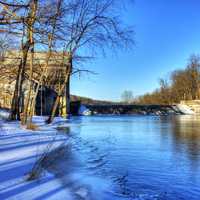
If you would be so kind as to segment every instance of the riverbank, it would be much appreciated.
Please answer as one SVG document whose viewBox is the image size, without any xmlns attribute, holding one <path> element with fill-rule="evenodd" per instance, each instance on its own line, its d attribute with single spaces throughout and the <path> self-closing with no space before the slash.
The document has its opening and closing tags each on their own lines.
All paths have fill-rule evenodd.
<svg viewBox="0 0 200 200">
<path fill-rule="evenodd" d="M 1 154 L 0 159 L 0 199 L 46 199 L 70 199 L 70 194 L 66 187 L 63 186 L 57 178 L 53 174 L 48 172 L 44 169 L 41 170 L 41 175 L 35 179 L 37 180 L 27 181 L 30 177 L 30 173 L 34 168 L 41 157 L 46 154 L 56 150 L 63 146 L 67 145 L 67 139 L 66 135 L 62 134 L 58 134 L 57 128 L 62 121 L 64 120 L 58 117 L 52 125 L 45 125 L 44 118 L 39 117 L 35 117 L 33 120 L 37 126 L 39 130 L 33 131 L 25 129 L 17 122 L 8 122 L 3 119 L 0 120 L 0 150 Z M 3 112 L 3 113 L 6 118 L 6 112 Z"/>
<path fill-rule="evenodd" d="M 73 200 L 73 199 L 80 200 L 101 200 L 102 194 L 108 187 L 108 182 L 93 175 L 87 175 L 81 172 L 78 166 L 80 165 L 81 159 L 80 155 L 71 155 L 71 146 L 73 142 L 73 136 L 71 136 L 70 127 L 78 128 L 80 127 L 74 124 L 69 126 L 63 118 L 55 118 L 54 123 L 46 126 L 44 117 L 34 117 L 33 120 L 38 129 L 34 131 L 28 130 L 21 126 L 19 122 L 9 122 L 4 119 L 0 119 L 0 150 L 1 154 L 0 161 L 0 200 L 14 200 L 19 199 L 24 200 L 28 199 L 41 200 L 45 199 L 56 200 L 66 199 Z M 36 176 L 34 180 L 29 179 L 38 171 L 40 176 Z M 6 112 L 2 111 L 4 118 L 8 116 Z M 80 142 L 77 147 L 84 144 Z M 96 151 L 95 147 L 92 151 Z"/>
</svg>

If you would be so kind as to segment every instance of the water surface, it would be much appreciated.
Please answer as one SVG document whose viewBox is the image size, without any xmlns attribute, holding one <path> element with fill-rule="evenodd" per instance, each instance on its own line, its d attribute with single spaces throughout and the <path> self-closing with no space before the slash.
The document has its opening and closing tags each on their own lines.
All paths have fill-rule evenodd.
<svg viewBox="0 0 200 200">
<path fill-rule="evenodd" d="M 70 154 L 60 162 L 60 166 L 64 169 L 60 175 L 64 182 L 71 179 L 71 185 L 73 189 L 83 196 L 90 195 L 90 199 L 98 199 L 106 200 L 119 199 L 150 200 L 154 199 L 163 200 L 200 200 L 200 116 L 97 116 L 89 116 L 87 117 L 79 117 L 71 119 L 70 137 Z M 83 190 L 85 186 L 88 190 Z"/>
</svg>

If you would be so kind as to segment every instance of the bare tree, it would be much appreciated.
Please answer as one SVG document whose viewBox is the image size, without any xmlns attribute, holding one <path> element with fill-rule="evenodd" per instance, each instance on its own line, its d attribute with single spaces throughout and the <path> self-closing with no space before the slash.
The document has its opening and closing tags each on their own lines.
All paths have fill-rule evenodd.
<svg viewBox="0 0 200 200">
<path fill-rule="evenodd" d="M 55 76 L 51 77 L 52 73 L 50 68 L 52 57 L 52 52 L 62 52 L 63 56 L 60 68 L 66 68 L 60 81 L 59 86 L 58 96 L 52 108 L 52 113 L 48 121 L 51 122 L 55 114 L 55 111 L 59 105 L 59 99 L 65 95 L 66 99 L 66 114 L 70 113 L 69 107 L 70 103 L 70 79 L 73 74 L 84 72 L 92 72 L 80 67 L 80 63 L 83 62 L 89 58 L 93 58 L 105 53 L 107 48 L 111 48 L 116 51 L 119 48 L 126 48 L 133 44 L 132 36 L 133 32 L 131 28 L 124 26 L 121 20 L 118 7 L 120 1 L 114 0 L 44 0 L 20 0 L 16 1 L 9 0 L 5 1 L 0 1 L 0 5 L 2 9 L 0 12 L 0 34 L 8 34 L 14 37 L 18 43 L 19 56 L 20 62 L 17 69 L 9 73 L 15 74 L 15 89 L 12 100 L 11 119 L 20 119 L 20 114 L 23 113 L 24 117 L 23 123 L 26 123 L 28 116 L 31 118 L 33 114 L 38 91 L 42 84 L 46 84 L 52 82 L 59 82 L 57 75 L 63 70 L 56 69 Z M 35 74 L 35 49 L 43 49 L 46 53 L 45 63 L 38 75 L 37 80 L 34 78 Z M 24 99 L 22 90 L 26 78 L 29 83 L 27 89 L 28 92 L 25 101 L 25 106 L 21 103 Z"/>
<path fill-rule="evenodd" d="M 124 27 L 122 22 L 117 14 L 117 5 L 118 1 L 114 0 L 73 0 L 71 1 L 66 1 L 65 4 L 64 14 L 61 21 L 60 30 L 56 36 L 65 42 L 64 50 L 70 54 L 72 61 L 69 70 L 66 70 L 71 73 L 68 78 L 64 81 L 65 87 L 61 87 L 66 89 L 66 94 L 67 113 L 69 113 L 69 106 L 70 98 L 69 100 L 70 77 L 77 69 L 73 68 L 77 57 L 81 55 L 83 52 L 87 52 L 91 58 L 94 54 L 105 53 L 106 48 L 111 48 L 113 49 L 127 47 L 133 44 L 132 36 L 133 32 L 132 28 Z M 53 120 L 52 114 L 48 121 L 49 123 Z M 59 95 L 55 103 L 58 102 Z M 78 72 L 82 71 L 79 68 Z"/>
<path fill-rule="evenodd" d="M 15 89 L 12 102 L 11 114 L 10 118 L 13 119 L 20 119 L 20 111 L 22 110 L 21 106 L 22 98 L 22 87 L 24 79 L 24 76 L 29 49 L 32 48 L 33 44 L 33 27 L 35 22 L 38 2 L 37 0 L 31 0 L 25 5 L 24 3 L 20 2 L 14 4 L 9 2 L 10 1 L 4 2 L 0 2 L 1 7 L 2 5 L 3 11 L 1 20 L 1 24 L 5 26 L 3 27 L 5 32 L 12 34 L 21 34 L 21 46 L 22 56 L 18 69 L 17 77 L 15 87 Z M 21 28 L 21 32 L 20 30 L 19 32 L 17 27 L 15 27 L 15 24 L 19 24 L 17 25 Z M 10 28 L 17 30 L 13 32 Z M 7 28 L 5 25 L 8 25 Z M 27 11 L 27 14 L 23 14 L 26 13 Z"/>
<path fill-rule="evenodd" d="M 46 34 L 47 33 L 48 33 L 47 44 L 47 49 L 48 47 L 46 54 L 45 65 L 43 69 L 42 68 L 42 72 L 40 75 L 39 81 L 38 81 L 35 93 L 33 96 L 33 97 L 30 102 L 30 106 L 26 105 L 26 111 L 28 110 L 28 106 L 30 108 L 30 112 L 29 114 L 30 120 L 29 118 L 29 123 L 31 123 L 32 117 L 33 115 L 36 102 L 36 98 L 38 94 L 39 88 L 41 87 L 43 80 L 48 78 L 49 72 L 48 74 L 49 62 L 52 55 L 52 49 L 56 40 L 55 33 L 57 30 L 57 25 L 58 27 L 57 21 L 58 23 L 61 12 L 61 8 L 63 0 L 58 0 L 55 2 L 53 2 L 54 4 L 51 2 L 50 6 L 54 5 L 53 6 L 53 9 L 51 8 L 47 14 L 46 16 L 46 10 L 40 8 L 40 12 L 39 19 L 41 19 L 43 22 L 45 18 L 46 23 L 44 27 L 43 24 L 41 29 L 40 25 L 37 29 L 36 27 L 35 31 L 38 35 L 39 33 L 40 39 L 41 37 L 43 42 L 45 40 L 44 29 Z M 30 80 L 32 80 L 32 77 L 30 73 Z M 45 30 L 48 26 L 49 31 Z M 27 114 L 26 117 L 25 119 L 27 119 Z M 32 70 L 30 70 L 31 72 L 32 74 Z M 29 90 L 29 92 L 30 93 L 31 90 Z M 30 94 L 29 94 L 29 98 L 30 98 Z M 31 59 L 32 61 L 34 60 L 32 59 Z M 32 57 L 33 59 L 33 54 Z"/>
<path fill-rule="evenodd" d="M 133 92 L 128 90 L 126 90 L 122 93 L 121 98 L 124 103 L 132 103 L 134 99 L 133 94 Z"/>
<path fill-rule="evenodd" d="M 21 47 L 20 52 L 21 60 L 19 65 L 17 74 L 16 78 L 15 89 L 12 101 L 11 115 L 10 118 L 13 119 L 20 119 L 20 113 L 23 113 L 23 123 L 26 123 L 28 115 L 32 115 L 33 109 L 35 102 L 35 98 L 32 100 L 31 96 L 33 88 L 33 80 L 32 80 L 34 60 L 34 47 L 44 48 L 47 51 L 46 62 L 45 66 L 40 78 L 36 91 L 36 96 L 39 87 L 44 78 L 48 78 L 47 69 L 49 64 L 48 62 L 51 56 L 52 48 L 56 40 L 55 35 L 59 13 L 56 6 L 61 4 L 62 0 L 43 1 L 33 0 L 29 1 L 20 1 L 13 4 L 12 1 L 2 2 L 0 0 L 0 4 L 2 7 L 4 12 L 1 13 L 2 17 L 0 19 L 0 25 L 2 25 L 2 30 L 3 34 L 7 33 L 13 35 L 21 41 Z M 29 82 L 28 93 L 25 104 L 24 108 L 21 102 L 25 101 L 22 93 L 22 89 L 26 73 L 28 76 Z M 27 61 L 28 57 L 30 58 L 28 64 Z M 28 111 L 30 107 L 32 111 Z M 26 66 L 29 65 L 29 68 Z"/>
</svg>

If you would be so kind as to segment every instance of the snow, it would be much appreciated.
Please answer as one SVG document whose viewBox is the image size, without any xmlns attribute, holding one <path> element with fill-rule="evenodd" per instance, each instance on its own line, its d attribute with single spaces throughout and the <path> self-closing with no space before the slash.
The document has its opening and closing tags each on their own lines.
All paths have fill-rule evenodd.
<svg viewBox="0 0 200 200">
<path fill-rule="evenodd" d="M 0 118 L 5 119 L 7 119 L 9 116 L 9 111 L 5 109 L 0 109 Z"/>
<path fill-rule="evenodd" d="M 69 161 L 66 166 L 66 162 L 54 166 L 46 167 L 39 179 L 32 181 L 27 180 L 29 174 L 33 167 L 35 162 L 39 159 L 42 154 L 49 146 L 49 144 L 53 144 L 49 153 L 50 157 L 54 160 L 55 152 L 59 150 L 62 147 L 67 149 L 69 145 L 69 136 L 62 133 L 59 134 L 58 127 L 65 128 L 69 126 L 66 119 L 59 118 L 55 118 L 54 123 L 46 126 L 44 117 L 34 117 L 33 122 L 38 126 L 38 130 L 34 131 L 28 130 L 23 127 L 17 122 L 9 122 L 0 118 L 0 183 L 0 200 L 28 200 L 40 200 L 44 199 L 57 200 L 68 199 L 66 200 L 81 199 L 93 199 L 100 200 L 103 198 L 103 194 L 109 187 L 109 183 L 106 181 L 97 177 L 83 174 L 78 171 L 71 170 L 70 166 L 74 160 L 69 157 Z M 58 174 L 54 173 L 57 171 L 53 167 L 58 168 Z M 62 173 L 62 177 L 58 175 Z"/>
<path fill-rule="evenodd" d="M 53 174 L 48 172 L 44 170 L 41 177 L 37 180 L 33 181 L 27 181 L 28 175 L 32 168 L 33 168 L 34 164 L 46 149 L 49 148 L 49 144 L 52 144 L 50 150 L 52 151 L 63 145 L 66 145 L 67 141 L 66 135 L 61 134 L 59 135 L 55 128 L 59 123 L 67 121 L 62 119 L 56 119 L 52 125 L 45 125 L 45 119 L 41 117 L 34 117 L 33 121 L 39 126 L 37 131 L 26 130 L 23 126 L 22 128 L 18 122 L 8 122 L 1 118 L 8 118 L 8 112 L 0 110 L 0 115 L 1 116 L 0 123 L 0 183 L 0 199 L 2 200 L 6 199 L 10 200 L 19 199 L 23 200 L 24 199 L 72 199 L 70 193 L 67 188 L 63 186 L 60 182 Z"/>
<path fill-rule="evenodd" d="M 81 105 L 78 112 L 79 115 L 88 116 L 86 115 L 91 115 L 91 111 L 84 105 Z"/>
<path fill-rule="evenodd" d="M 189 106 L 181 104 L 178 104 L 177 107 L 180 111 L 184 114 L 192 115 L 196 113 L 192 110 L 191 109 Z"/>
<path fill-rule="evenodd" d="M 33 123 L 37 126 L 37 130 L 28 130 L 15 121 L 10 122 L 6 120 L 9 116 L 9 112 L 5 110 L 0 110 L 0 184 L 0 200 L 28 200 L 37 200 L 46 199 L 59 200 L 66 199 L 70 200 L 77 199 L 95 199 L 100 200 L 104 197 L 102 195 L 109 187 L 109 183 L 102 179 L 81 173 L 79 170 L 75 171 L 69 166 L 73 166 L 73 158 L 70 157 L 70 153 L 66 153 L 68 147 L 70 147 L 70 141 L 67 130 L 76 125 L 72 123 L 69 125 L 68 120 L 60 117 L 55 118 L 55 119 L 51 125 L 45 124 L 46 117 L 33 116 Z M 27 180 L 34 165 L 43 154 L 43 153 L 48 150 L 51 164 L 52 166 L 43 167 L 42 173 L 39 178 L 33 181 L 29 181 Z M 60 149 L 64 149 L 66 157 L 68 157 L 67 162 L 62 162 L 62 156 L 57 158 L 61 160 L 60 165 L 56 160 L 56 154 Z"/>
<path fill-rule="evenodd" d="M 94 200 L 111 199 L 116 200 L 123 199 L 122 197 L 113 195 L 110 188 L 111 183 L 107 180 L 89 174 L 83 173 L 80 169 L 72 167 L 74 163 L 73 158 L 69 156 L 71 155 L 66 153 L 68 147 L 70 147 L 70 141 L 69 137 L 57 128 L 69 128 L 69 124 L 66 119 L 59 118 L 55 118 L 54 122 L 50 125 L 45 125 L 45 117 L 34 117 L 33 122 L 38 126 L 38 130 L 34 131 L 28 130 L 23 127 L 17 122 L 10 122 L 0 118 L 0 188 L 0 200 L 28 200 L 41 200 L 45 199 L 56 200 L 60 200 L 64 199 L 71 200 L 77 199 L 78 200 Z M 49 148 L 49 144 L 52 144 L 51 148 L 49 152 L 50 157 L 53 161 L 53 165 L 51 166 L 44 167 L 43 172 L 39 178 L 33 181 L 28 181 L 27 178 L 36 162 L 47 148 Z M 62 162 L 62 156 L 59 164 L 54 157 L 59 149 L 64 149 L 65 154 L 68 158 L 67 162 Z M 76 126 L 72 122 L 71 127 Z"/>
</svg>

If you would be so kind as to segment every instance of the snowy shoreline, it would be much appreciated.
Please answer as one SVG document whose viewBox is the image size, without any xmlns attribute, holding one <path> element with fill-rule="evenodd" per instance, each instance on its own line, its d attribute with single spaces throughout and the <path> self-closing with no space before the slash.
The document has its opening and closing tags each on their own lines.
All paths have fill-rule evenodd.
<svg viewBox="0 0 200 200">
<path fill-rule="evenodd" d="M 0 200 L 7 199 L 52 199 L 71 199 L 69 192 L 61 183 L 55 176 L 53 173 L 49 173 L 47 170 L 43 170 L 41 177 L 37 180 L 31 181 L 27 181 L 28 175 L 32 169 L 35 163 L 48 146 L 48 145 L 52 143 L 50 152 L 54 151 L 60 147 L 66 145 L 68 137 L 63 134 L 58 134 L 58 132 L 55 128 L 59 126 L 58 122 L 64 121 L 60 119 L 56 119 L 52 125 L 45 125 L 44 118 L 38 117 L 34 117 L 34 123 L 38 125 L 39 129 L 36 131 L 27 130 L 20 126 L 19 122 L 9 122 L 2 119 L 0 121 L 0 181 Z"/>
</svg>

